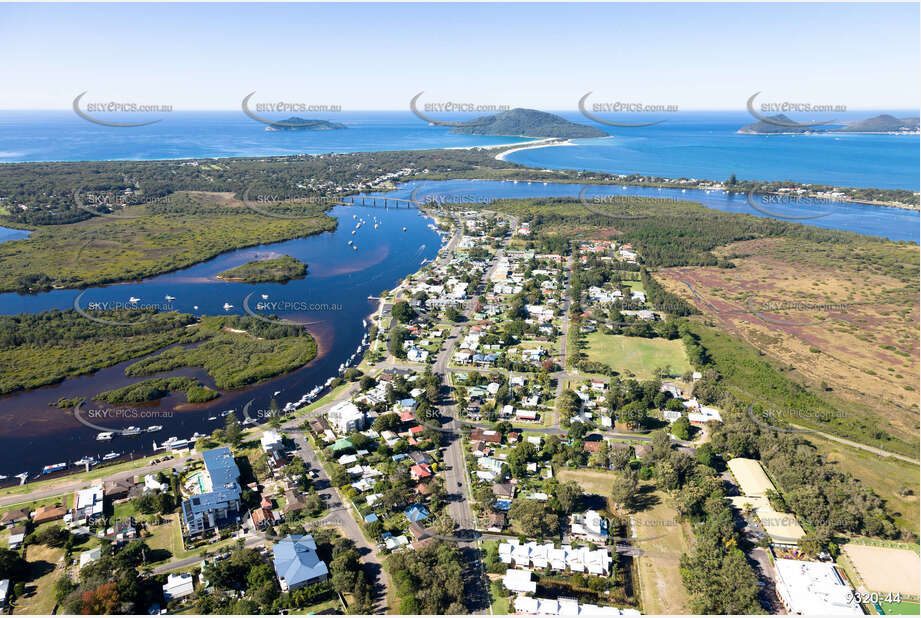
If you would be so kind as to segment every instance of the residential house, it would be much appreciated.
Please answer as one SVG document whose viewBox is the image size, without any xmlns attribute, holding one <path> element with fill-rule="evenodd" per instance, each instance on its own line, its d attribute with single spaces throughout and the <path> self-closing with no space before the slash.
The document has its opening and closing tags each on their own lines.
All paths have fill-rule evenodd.
<svg viewBox="0 0 921 618">
<path fill-rule="evenodd" d="M 429 512 L 424 505 L 417 504 L 413 504 L 405 510 L 405 515 L 410 522 L 416 522 L 424 520 L 429 516 Z"/>
<path fill-rule="evenodd" d="M 0 518 L 0 524 L 7 525 L 14 525 L 28 520 L 32 511 L 27 507 L 23 507 L 18 509 L 13 509 L 5 512 Z"/>
<path fill-rule="evenodd" d="M 499 499 L 504 499 L 511 500 L 515 497 L 516 487 L 513 483 L 497 483 L 492 486 L 493 494 Z"/>
<path fill-rule="evenodd" d="M 340 435 L 349 433 L 355 431 L 359 431 L 364 428 L 365 417 L 363 412 L 351 401 L 346 400 L 337 404 L 330 409 L 327 415 L 330 424 Z"/>
<path fill-rule="evenodd" d="M 171 574 L 168 575 L 166 584 L 162 586 L 164 600 L 168 603 L 173 601 L 177 601 L 192 595 L 194 591 L 194 577 L 191 573 Z"/>
<path fill-rule="evenodd" d="M 411 466 L 410 473 L 413 480 L 418 481 L 431 477 L 433 473 L 428 463 L 422 463 Z"/>
<path fill-rule="evenodd" d="M 74 501 L 73 516 L 75 521 L 85 520 L 89 522 L 96 520 L 103 515 L 104 501 L 104 491 L 102 486 L 94 486 L 89 488 L 78 490 L 74 495 Z"/>
<path fill-rule="evenodd" d="M 282 591 L 287 592 L 327 580 L 329 573 L 327 565 L 318 556 L 316 550 L 316 544 L 312 535 L 289 535 L 273 547 L 273 564 Z"/>
<path fill-rule="evenodd" d="M 87 565 L 100 559 L 102 555 L 102 550 L 101 546 L 97 546 L 96 548 L 82 552 L 80 555 L 79 568 L 82 569 Z"/>
<path fill-rule="evenodd" d="M 54 505 L 45 505 L 37 508 L 33 516 L 33 523 L 37 525 L 51 521 L 62 519 L 67 512 L 67 510 L 64 506 Z"/>
<path fill-rule="evenodd" d="M 570 532 L 571 536 L 588 540 L 600 543 L 604 543 L 608 536 L 608 522 L 596 510 L 588 510 L 582 514 L 576 513 L 572 514 L 570 518 Z"/>
<path fill-rule="evenodd" d="M 503 586 L 511 592 L 522 593 L 532 593 L 536 592 L 536 583 L 532 578 L 532 572 L 527 569 L 508 569 L 502 580 Z"/>
<path fill-rule="evenodd" d="M 26 528 L 22 525 L 11 527 L 9 532 L 8 543 L 9 550 L 17 550 L 22 544 L 26 535 Z"/>
</svg>

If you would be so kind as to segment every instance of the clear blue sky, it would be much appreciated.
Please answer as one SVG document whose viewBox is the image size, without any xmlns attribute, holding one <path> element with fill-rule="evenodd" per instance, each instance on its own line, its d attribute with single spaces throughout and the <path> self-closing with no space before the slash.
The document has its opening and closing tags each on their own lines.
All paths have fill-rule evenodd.
<svg viewBox="0 0 921 618">
<path fill-rule="evenodd" d="M 243 95 L 256 90 L 258 100 L 341 104 L 345 110 L 407 109 L 409 98 L 424 89 L 426 101 L 445 100 L 531 107 L 553 110 L 574 109 L 579 96 L 592 89 L 594 100 L 678 105 L 682 109 L 741 109 L 748 96 L 760 90 L 764 101 L 792 100 L 845 105 L 850 109 L 915 109 L 919 108 L 919 4 L 527 4 L 162 4 L 30 5 L 0 4 L 0 39 L 5 59 L 0 66 L 0 109 L 68 109 L 75 95 L 89 90 L 87 98 L 173 105 L 175 110 L 238 109 Z"/>
</svg>

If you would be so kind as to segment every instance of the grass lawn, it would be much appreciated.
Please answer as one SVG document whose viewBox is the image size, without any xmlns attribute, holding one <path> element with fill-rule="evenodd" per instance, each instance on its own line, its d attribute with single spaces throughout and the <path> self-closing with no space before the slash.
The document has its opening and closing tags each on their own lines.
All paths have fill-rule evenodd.
<svg viewBox="0 0 921 618">
<path fill-rule="evenodd" d="M 811 433 L 806 438 L 814 444 L 825 459 L 835 464 L 839 470 L 849 473 L 869 486 L 886 501 L 889 508 L 895 515 L 895 520 L 898 525 L 919 533 L 919 492 L 918 466 L 892 458 L 882 457 L 823 438 Z M 899 491 L 906 487 L 912 491 L 912 495 L 900 496 Z"/>
<path fill-rule="evenodd" d="M 565 482 L 572 480 L 576 481 L 585 492 L 595 494 L 602 496 L 610 496 L 614 482 L 618 478 L 616 473 L 612 471 L 564 468 L 555 469 L 555 475 L 558 481 Z"/>
<path fill-rule="evenodd" d="M 879 605 L 882 607 L 884 614 L 889 615 L 917 615 L 921 614 L 921 605 L 917 602 L 903 600 L 902 602 L 896 603 L 880 601 Z"/>
<path fill-rule="evenodd" d="M 503 594 L 501 582 L 497 580 L 493 580 L 490 585 L 491 609 L 491 613 L 494 615 L 506 615 L 510 613 L 510 607 L 509 596 Z"/>
<path fill-rule="evenodd" d="M 669 367 L 671 375 L 680 375 L 692 369 L 687 359 L 683 344 L 680 340 L 668 340 L 661 338 L 648 339 L 639 337 L 629 337 L 621 335 L 607 335 L 597 332 L 586 335 L 586 353 L 589 360 L 603 363 L 622 373 L 630 371 L 643 380 L 653 378 L 655 368 Z"/>
<path fill-rule="evenodd" d="M 174 514 L 166 517 L 165 523 L 158 525 L 147 525 L 146 530 L 150 532 L 150 536 L 143 539 L 161 561 L 178 553 L 182 552 L 183 548 L 181 541 L 180 525 L 178 521 L 178 515 Z M 167 552 L 170 556 L 166 556 L 163 552 Z"/>
<path fill-rule="evenodd" d="M 637 291 L 645 293 L 645 289 L 641 281 L 625 281 L 624 283 L 630 287 L 631 291 Z"/>
<path fill-rule="evenodd" d="M 299 609 L 292 610 L 289 614 L 296 615 L 320 614 L 327 613 L 337 613 L 343 610 L 341 603 L 335 595 L 333 598 Z"/>
<path fill-rule="evenodd" d="M 67 508 L 71 508 L 73 499 L 73 493 L 59 495 L 40 499 L 25 503 L 11 504 L 7 506 L 0 507 L 0 512 L 20 508 L 27 507 L 31 510 L 35 510 L 39 507 L 44 506 L 51 506 L 59 504 Z"/>
<path fill-rule="evenodd" d="M 61 576 L 62 572 L 59 568 L 64 552 L 64 548 L 51 548 L 41 545 L 32 545 L 27 548 L 26 559 L 29 564 L 29 575 L 26 584 L 26 592 L 24 596 L 16 601 L 14 613 L 21 614 L 40 614 L 49 615 L 55 606 L 53 582 Z"/>
<path fill-rule="evenodd" d="M 679 517 L 668 495 L 660 491 L 650 491 L 649 496 L 651 505 L 643 511 L 633 514 L 637 538 L 644 540 L 637 542 L 637 546 L 648 552 L 638 558 L 638 570 L 641 586 L 642 610 L 644 614 L 689 614 L 689 597 L 682 582 L 679 564 L 681 554 L 690 550 L 693 538 L 689 524 L 684 522 L 674 525 L 662 525 L 662 522 L 675 522 Z"/>
</svg>

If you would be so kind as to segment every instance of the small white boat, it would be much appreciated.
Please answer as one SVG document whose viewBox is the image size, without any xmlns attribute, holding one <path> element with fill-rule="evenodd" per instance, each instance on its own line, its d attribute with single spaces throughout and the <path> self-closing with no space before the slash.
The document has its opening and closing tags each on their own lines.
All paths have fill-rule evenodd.
<svg viewBox="0 0 921 618">
<path fill-rule="evenodd" d="M 204 434 L 197 432 L 195 432 L 192 436 L 190 440 L 190 441 L 194 441 L 204 437 L 208 434 Z"/>
<path fill-rule="evenodd" d="M 123 436 L 135 436 L 141 434 L 141 428 L 134 426 L 130 426 L 121 432 Z"/>
<path fill-rule="evenodd" d="M 351 234 L 354 235 L 355 235 L 356 231 L 355 233 L 355 230 L 352 230 Z"/>
<path fill-rule="evenodd" d="M 264 300 L 266 300 L 270 297 L 266 294 L 262 294 L 261 297 Z"/>
<path fill-rule="evenodd" d="M 150 426 L 145 430 L 149 433 L 151 433 L 159 431 L 163 429 L 163 427 L 159 425 L 152 425 L 154 426 Z"/>
<path fill-rule="evenodd" d="M 103 461 L 107 461 L 115 459 L 121 456 L 121 454 L 116 452 L 110 452 L 103 456 Z"/>
<path fill-rule="evenodd" d="M 96 440 L 99 441 L 107 441 L 112 439 L 113 437 L 113 432 L 99 432 L 101 433 L 97 434 Z"/>
<path fill-rule="evenodd" d="M 282 391 L 278 390 L 280 391 L 276 391 L 273 393 L 273 397 L 275 397 L 279 395 Z"/>
<path fill-rule="evenodd" d="M 194 310 L 198 310 L 199 307 L 196 305 L 194 305 L 193 308 Z"/>
<path fill-rule="evenodd" d="M 233 308 L 233 305 L 229 303 L 225 302 L 223 306 L 224 310 L 227 311 L 232 308 Z"/>
<path fill-rule="evenodd" d="M 138 303 L 140 300 L 141 299 L 133 296 L 132 295 L 129 299 L 129 303 L 134 304 Z"/>
<path fill-rule="evenodd" d="M 246 426 L 256 424 L 256 420 L 252 418 L 247 418 L 243 421 L 242 425 Z"/>
<path fill-rule="evenodd" d="M 357 246 L 353 245 L 352 247 L 354 251 L 357 251 L 358 250 Z"/>
<path fill-rule="evenodd" d="M 165 298 L 168 302 L 171 302 L 177 299 L 174 297 L 170 295 L 166 295 Z"/>
<path fill-rule="evenodd" d="M 408 229 L 404 226 L 402 229 L 403 232 L 406 232 L 407 230 Z"/>
<path fill-rule="evenodd" d="M 356 219 L 357 219 L 357 214 L 353 214 L 353 220 Z"/>
<path fill-rule="evenodd" d="M 0 481 L 5 480 L 9 477 L 6 475 L 0 475 Z"/>
<path fill-rule="evenodd" d="M 374 227 L 375 230 L 379 228 L 379 225 L 377 224 L 375 224 Z"/>
<path fill-rule="evenodd" d="M 218 417 L 214 416 L 211 416 L 206 420 L 211 421 L 216 421 Z"/>
<path fill-rule="evenodd" d="M 347 244 L 350 245 L 354 244 L 353 243 L 352 239 L 351 241 L 350 239 Z"/>
<path fill-rule="evenodd" d="M 96 459 L 90 456 L 86 456 L 81 459 L 74 462 L 74 466 L 84 466 L 88 465 L 92 466 L 96 463 Z"/>
</svg>

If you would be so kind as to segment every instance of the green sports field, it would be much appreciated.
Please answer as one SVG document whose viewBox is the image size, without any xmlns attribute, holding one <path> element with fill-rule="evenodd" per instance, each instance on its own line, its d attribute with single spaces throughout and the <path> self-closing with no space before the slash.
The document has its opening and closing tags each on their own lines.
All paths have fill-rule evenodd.
<svg viewBox="0 0 921 618">
<path fill-rule="evenodd" d="M 629 337 L 621 335 L 606 335 L 598 332 L 587 335 L 585 352 L 590 360 L 606 364 L 621 373 L 629 370 L 642 379 L 652 378 L 656 368 L 668 367 L 672 376 L 678 376 L 692 369 L 688 362 L 684 347 L 680 340 L 668 340 L 661 338 L 648 339 L 639 337 Z"/>
</svg>

